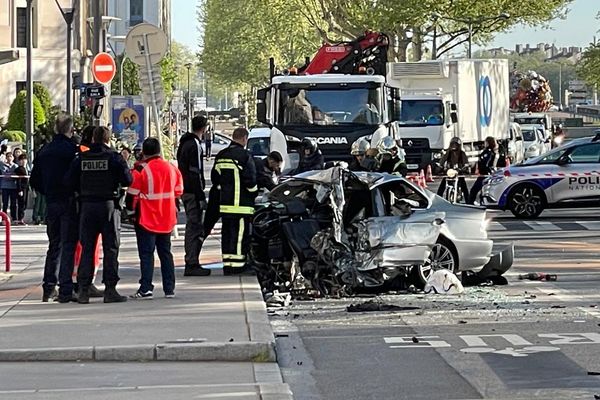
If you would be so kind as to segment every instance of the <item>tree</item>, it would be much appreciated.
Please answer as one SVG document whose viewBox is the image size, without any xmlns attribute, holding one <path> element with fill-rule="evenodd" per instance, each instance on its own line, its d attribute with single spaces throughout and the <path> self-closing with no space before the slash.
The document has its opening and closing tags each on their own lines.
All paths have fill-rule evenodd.
<svg viewBox="0 0 600 400">
<path fill-rule="evenodd" d="M 26 91 L 23 90 L 17 94 L 17 96 L 11 105 L 9 111 L 7 126 L 7 130 L 20 131 L 26 131 L 26 102 L 27 96 Z M 46 115 L 39 99 L 34 94 L 33 99 L 34 125 L 34 129 L 36 129 L 46 121 Z"/>
<path fill-rule="evenodd" d="M 595 86 L 600 85 L 600 44 L 591 43 L 585 50 L 580 61 L 577 66 L 577 74 L 591 86 Z"/>
<path fill-rule="evenodd" d="M 139 95 L 141 92 L 139 77 L 139 66 L 133 62 L 128 58 L 126 58 L 123 64 L 123 68 L 122 72 L 123 78 L 123 95 L 128 96 Z M 120 95 L 121 76 L 120 72 L 115 75 L 111 85 L 111 95 Z M 123 59 L 123 55 L 119 55 L 115 61 L 119 68 Z"/>
<path fill-rule="evenodd" d="M 38 99 L 46 115 L 48 114 L 53 105 L 52 100 L 50 93 L 46 87 L 42 83 L 35 82 L 33 86 L 33 93 Z"/>
</svg>

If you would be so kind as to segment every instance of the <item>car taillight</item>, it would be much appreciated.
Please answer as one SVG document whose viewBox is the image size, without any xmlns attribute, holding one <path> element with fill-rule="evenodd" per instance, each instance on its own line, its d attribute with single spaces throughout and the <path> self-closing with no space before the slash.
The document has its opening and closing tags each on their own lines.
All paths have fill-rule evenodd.
<svg viewBox="0 0 600 400">
<path fill-rule="evenodd" d="M 505 169 L 503 175 L 506 177 L 510 177 L 511 175 L 510 171 L 507 169 Z"/>
</svg>

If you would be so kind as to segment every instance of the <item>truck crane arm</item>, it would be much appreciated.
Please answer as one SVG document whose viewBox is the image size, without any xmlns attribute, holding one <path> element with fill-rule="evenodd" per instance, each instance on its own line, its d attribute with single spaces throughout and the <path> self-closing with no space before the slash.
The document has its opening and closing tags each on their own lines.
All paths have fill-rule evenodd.
<svg viewBox="0 0 600 400">
<path fill-rule="evenodd" d="M 328 73 L 355 74 L 361 72 L 362 68 L 369 74 L 385 75 L 386 71 L 387 55 L 389 43 L 389 39 L 385 34 L 377 32 L 367 31 L 364 35 L 351 41 L 341 42 L 332 44 L 327 42 L 320 48 L 312 60 L 304 66 L 298 69 L 298 75 L 306 75 Z"/>
</svg>

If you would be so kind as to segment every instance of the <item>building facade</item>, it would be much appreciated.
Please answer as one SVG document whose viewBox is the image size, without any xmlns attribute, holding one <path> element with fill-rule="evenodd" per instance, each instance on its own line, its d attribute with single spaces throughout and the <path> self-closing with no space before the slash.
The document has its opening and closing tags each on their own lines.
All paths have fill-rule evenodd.
<svg viewBox="0 0 600 400">
<path fill-rule="evenodd" d="M 112 23 L 109 29 L 109 41 L 116 54 L 122 54 L 124 47 L 122 39 L 115 40 L 111 40 L 111 37 L 121 38 L 127 34 L 131 28 L 140 23 L 149 23 L 158 26 L 166 33 L 170 44 L 171 36 L 171 0 L 108 0 L 107 15 L 121 19 Z"/>
<path fill-rule="evenodd" d="M 66 45 L 67 31 L 66 24 L 55 1 L 41 0 L 33 0 L 33 33 L 32 74 L 34 82 L 40 82 L 48 88 L 55 105 L 66 106 Z M 26 42 L 27 25 L 26 0 L 0 0 L 0 61 L 0 107 L 0 117 L 6 122 L 9 109 L 18 92 L 26 88 L 26 59 L 27 55 Z M 81 51 L 75 51 L 73 59 L 73 71 L 78 71 Z M 73 34 L 73 48 L 79 48 L 81 42 L 78 35 Z M 72 5 L 71 0 L 58 0 L 61 6 L 68 7 Z M 74 31 L 80 32 L 80 27 L 74 22 Z"/>
</svg>

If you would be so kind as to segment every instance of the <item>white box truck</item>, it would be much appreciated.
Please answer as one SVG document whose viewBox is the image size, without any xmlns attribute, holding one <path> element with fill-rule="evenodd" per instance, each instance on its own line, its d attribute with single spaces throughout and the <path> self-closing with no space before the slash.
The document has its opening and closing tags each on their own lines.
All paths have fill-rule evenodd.
<svg viewBox="0 0 600 400">
<path fill-rule="evenodd" d="M 463 141 L 464 147 L 471 161 L 475 161 L 486 137 L 491 136 L 497 139 L 507 139 L 509 132 L 509 74 L 508 61 L 501 59 L 486 59 L 476 60 L 447 60 L 419 62 L 388 63 L 387 84 L 391 87 L 398 89 L 401 103 L 400 115 L 396 117 L 396 134 L 401 140 L 406 153 L 406 160 L 410 170 L 418 170 L 441 158 L 442 151 L 448 147 L 452 137 L 457 136 Z"/>
</svg>

